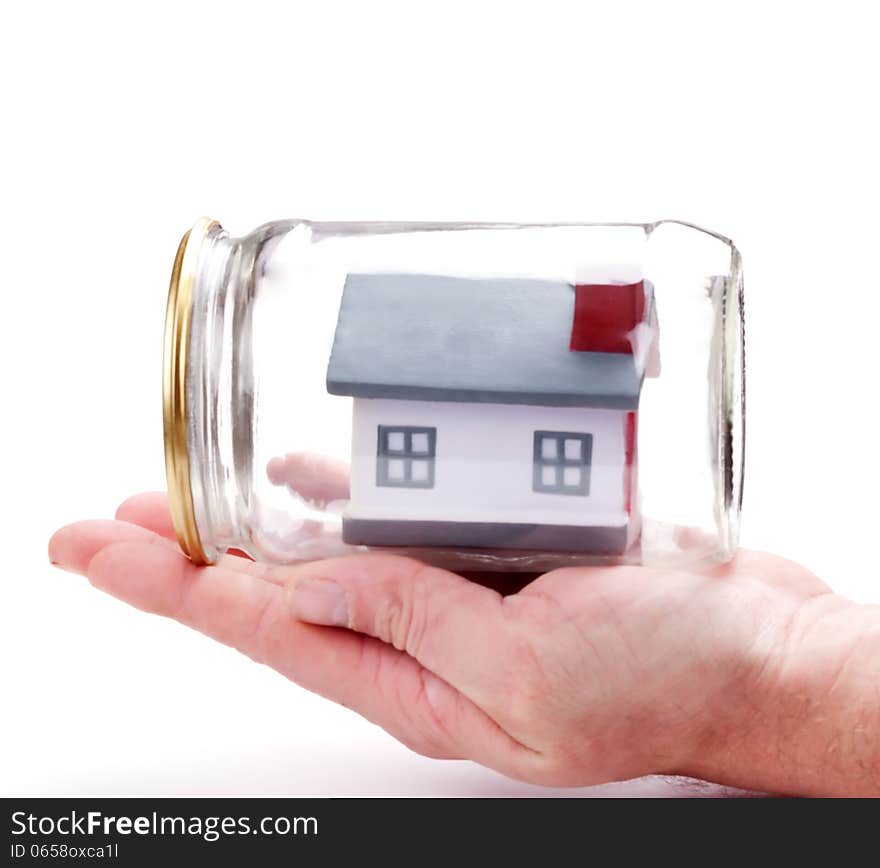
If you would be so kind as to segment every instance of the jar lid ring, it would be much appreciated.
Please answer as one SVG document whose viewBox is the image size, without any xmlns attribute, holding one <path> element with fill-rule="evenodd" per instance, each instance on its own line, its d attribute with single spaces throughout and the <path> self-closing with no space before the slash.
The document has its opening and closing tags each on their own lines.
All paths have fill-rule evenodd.
<svg viewBox="0 0 880 868">
<path fill-rule="evenodd" d="M 218 223 L 208 218 L 201 218 L 182 238 L 177 251 L 170 280 L 165 323 L 163 363 L 163 409 L 164 443 L 169 507 L 174 528 L 180 547 L 195 564 L 203 565 L 209 562 L 200 538 L 196 521 L 191 482 L 188 442 L 187 391 L 187 373 L 193 296 L 201 252 Z"/>
</svg>

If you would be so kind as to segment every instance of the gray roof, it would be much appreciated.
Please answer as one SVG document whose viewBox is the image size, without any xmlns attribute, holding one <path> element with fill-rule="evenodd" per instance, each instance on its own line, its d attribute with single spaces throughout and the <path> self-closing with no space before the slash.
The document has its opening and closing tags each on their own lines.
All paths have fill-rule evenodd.
<svg viewBox="0 0 880 868">
<path fill-rule="evenodd" d="M 569 350 L 575 299 L 574 286 L 564 282 L 504 278 L 480 279 L 408 274 L 349 274 L 345 284 L 327 378 L 329 393 L 362 397 L 637 409 L 642 377 L 630 354 L 575 352 Z"/>
</svg>

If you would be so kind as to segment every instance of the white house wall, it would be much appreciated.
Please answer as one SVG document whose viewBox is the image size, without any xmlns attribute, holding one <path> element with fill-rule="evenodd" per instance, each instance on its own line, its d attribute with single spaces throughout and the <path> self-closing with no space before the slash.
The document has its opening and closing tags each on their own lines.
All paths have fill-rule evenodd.
<svg viewBox="0 0 880 868">
<path fill-rule="evenodd" d="M 593 526 L 620 526 L 624 524 L 625 412 L 613 410 L 359 398 L 354 400 L 350 516 L 354 518 L 536 523 Z M 376 485 L 377 439 L 378 426 L 425 426 L 437 428 L 435 482 L 433 489 L 382 487 Z M 533 492 L 533 446 L 535 430 L 589 433 L 593 435 L 590 489 L 587 496 Z"/>
</svg>

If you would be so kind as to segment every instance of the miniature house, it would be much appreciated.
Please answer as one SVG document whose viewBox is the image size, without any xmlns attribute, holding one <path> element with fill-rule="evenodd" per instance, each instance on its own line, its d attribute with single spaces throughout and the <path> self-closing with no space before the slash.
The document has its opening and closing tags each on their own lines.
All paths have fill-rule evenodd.
<svg viewBox="0 0 880 868">
<path fill-rule="evenodd" d="M 347 543 L 380 546 L 445 546 L 620 554 L 637 538 L 639 527 L 636 481 L 636 436 L 639 399 L 647 362 L 656 351 L 656 319 L 651 285 L 646 281 L 625 285 L 583 285 L 530 279 L 474 278 L 402 274 L 349 274 L 345 284 L 327 378 L 329 393 L 354 397 L 350 504 L 343 520 L 343 538 Z"/>
</svg>

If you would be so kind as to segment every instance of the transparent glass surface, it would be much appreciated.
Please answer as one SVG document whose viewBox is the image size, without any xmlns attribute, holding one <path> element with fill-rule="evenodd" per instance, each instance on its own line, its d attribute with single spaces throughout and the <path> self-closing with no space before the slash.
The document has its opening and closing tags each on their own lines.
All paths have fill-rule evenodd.
<svg viewBox="0 0 880 868">
<path fill-rule="evenodd" d="M 563 565 L 613 562 L 673 565 L 730 559 L 736 547 L 742 486 L 744 390 L 741 265 L 738 251 L 725 237 L 674 220 L 648 224 L 531 225 L 318 223 L 296 220 L 267 224 L 244 238 L 231 238 L 217 226 L 202 249 L 194 292 L 187 385 L 188 435 L 194 508 L 202 544 L 211 560 L 230 547 L 241 549 L 258 559 L 289 563 L 368 549 L 391 549 L 456 569 L 543 570 Z"/>
</svg>

